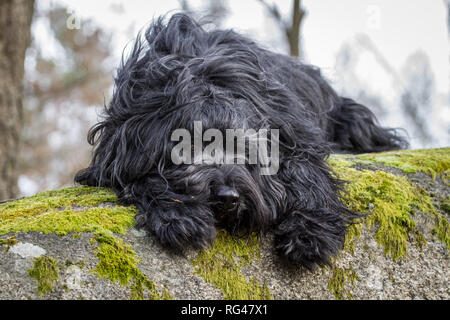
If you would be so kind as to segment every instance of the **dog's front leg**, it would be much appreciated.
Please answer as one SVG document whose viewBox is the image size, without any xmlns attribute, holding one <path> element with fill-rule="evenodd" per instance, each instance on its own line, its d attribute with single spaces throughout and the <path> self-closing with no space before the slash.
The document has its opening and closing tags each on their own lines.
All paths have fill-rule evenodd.
<svg viewBox="0 0 450 320">
<path fill-rule="evenodd" d="M 330 264 L 330 257 L 336 255 L 343 245 L 347 226 L 354 214 L 343 205 L 339 196 L 340 182 L 331 175 L 330 170 L 322 160 L 307 161 L 295 158 L 286 160 L 281 164 L 278 176 L 286 188 L 286 204 L 279 216 L 275 228 L 275 246 L 277 251 L 281 256 L 294 263 L 299 263 L 309 269 L 314 269 L 317 265 Z"/>
<path fill-rule="evenodd" d="M 121 200 L 134 205 L 138 208 L 139 212 L 136 216 L 136 227 L 141 228 L 156 236 L 156 237 L 162 245 L 178 249 L 183 249 L 187 247 L 202 248 L 206 247 L 212 243 L 215 238 L 216 232 L 214 216 L 210 209 L 188 196 L 174 193 L 166 189 L 164 193 L 154 188 L 160 188 L 165 185 L 161 182 L 156 183 L 154 182 L 149 182 L 142 186 L 136 184 L 125 188 L 134 192 L 122 192 Z"/>
</svg>

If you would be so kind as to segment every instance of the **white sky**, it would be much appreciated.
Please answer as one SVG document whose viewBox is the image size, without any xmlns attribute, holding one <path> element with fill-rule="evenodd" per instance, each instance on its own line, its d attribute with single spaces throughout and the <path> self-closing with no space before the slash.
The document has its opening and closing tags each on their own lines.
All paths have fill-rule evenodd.
<svg viewBox="0 0 450 320">
<path fill-rule="evenodd" d="M 410 140 L 412 148 L 436 147 L 450 145 L 450 66 L 449 62 L 450 48 L 446 22 L 446 8 L 442 0 L 302 0 L 307 13 L 302 32 L 302 46 L 306 62 L 320 67 L 337 91 L 352 96 L 361 88 L 380 98 L 386 114 L 377 114 L 382 125 L 396 127 L 402 127 L 411 133 Z M 62 3 L 69 8 L 69 14 L 85 19 L 89 18 L 113 34 L 112 44 L 113 57 L 106 62 L 113 68 L 119 65 L 119 61 L 125 46 L 130 47 L 138 31 L 142 30 L 155 18 L 161 15 L 179 11 L 179 0 L 39 0 L 38 4 L 45 7 L 57 3 Z M 433 135 L 433 142 L 425 144 L 414 133 L 409 121 L 402 113 L 399 100 L 403 87 L 402 71 L 408 58 L 419 50 L 428 56 L 434 81 L 434 99 L 431 112 L 426 117 L 427 125 Z M 229 12 L 223 27 L 232 28 L 254 39 L 266 48 L 283 53 L 288 53 L 288 48 L 281 29 L 257 0 L 226 0 Z M 376 54 L 365 49 L 359 51 L 355 70 L 357 77 L 353 80 L 351 73 L 343 74 L 335 70 L 337 54 L 345 44 L 350 44 L 352 48 L 361 47 L 361 34 L 369 39 L 388 67 L 382 68 Z M 58 46 L 53 43 L 47 26 L 37 23 L 33 27 L 33 34 L 40 39 L 44 52 L 58 58 Z M 292 0 L 277 0 L 276 2 L 283 16 L 290 20 Z M 200 9 L 209 0 L 187 0 L 193 9 Z M 350 90 L 356 90 L 353 94 Z"/>
<path fill-rule="evenodd" d="M 303 44 L 307 61 L 326 70 L 333 70 L 336 54 L 344 42 L 352 40 L 357 34 L 364 33 L 368 35 L 394 68 L 400 70 L 407 57 L 420 48 L 429 56 L 438 92 L 445 93 L 449 91 L 449 56 L 450 50 L 446 22 L 446 9 L 442 0 L 303 0 L 304 5 L 308 12 L 303 29 Z M 94 19 L 97 23 L 115 32 L 114 47 L 118 58 L 124 47 L 140 29 L 146 26 L 152 18 L 179 8 L 179 2 L 174 0 L 42 0 L 48 5 L 54 2 L 62 2 L 74 11 L 77 16 Z M 267 18 L 266 11 L 256 0 L 228 0 L 230 12 L 229 18 L 225 22 L 225 26 L 250 35 L 266 46 L 276 51 L 287 52 L 287 47 L 278 40 L 282 35 L 272 20 Z M 278 0 L 276 2 L 285 17 L 289 17 L 292 0 Z M 189 2 L 194 8 L 199 6 L 204 0 L 190 0 Z M 112 7 L 122 6 L 124 14 L 118 14 Z"/>
</svg>

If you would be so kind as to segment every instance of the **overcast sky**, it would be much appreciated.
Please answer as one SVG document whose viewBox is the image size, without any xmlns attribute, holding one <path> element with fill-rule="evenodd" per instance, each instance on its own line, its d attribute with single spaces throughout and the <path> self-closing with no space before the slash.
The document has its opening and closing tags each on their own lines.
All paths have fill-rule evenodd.
<svg viewBox="0 0 450 320">
<path fill-rule="evenodd" d="M 320 67 L 325 75 L 339 92 L 355 98 L 361 89 L 370 95 L 380 98 L 380 102 L 386 112 L 374 110 L 383 126 L 402 127 L 411 133 L 410 140 L 412 148 L 440 147 L 449 145 L 450 141 L 450 66 L 449 62 L 450 50 L 446 21 L 446 8 L 442 0 L 304 0 L 302 2 L 307 11 L 302 31 L 302 46 L 306 62 Z M 68 7 L 68 16 L 92 20 L 112 33 L 113 58 L 109 60 L 112 71 L 117 66 L 125 45 L 130 48 L 136 34 L 150 24 L 153 19 L 163 14 L 171 14 L 180 10 L 178 0 L 39 0 L 37 4 L 46 8 L 60 2 Z M 408 118 L 402 113 L 400 100 L 405 81 L 404 72 L 407 59 L 419 51 L 428 58 L 434 83 L 432 107 L 424 117 L 433 135 L 433 142 L 424 143 L 411 129 Z M 254 39 L 266 48 L 283 53 L 288 53 L 288 47 L 280 27 L 267 13 L 266 9 L 256 0 L 228 0 L 228 14 L 223 27 L 232 28 Z M 33 34 L 47 54 L 53 57 L 58 57 L 58 45 L 52 45 L 52 37 L 42 19 L 37 19 L 38 23 L 33 24 Z M 343 46 L 348 45 L 357 53 L 352 57 L 354 74 L 336 68 L 336 56 Z M 292 0 L 276 0 L 282 14 L 286 19 L 290 19 Z M 193 9 L 201 8 L 207 0 L 187 0 Z M 359 39 L 365 39 L 375 50 L 367 50 Z M 421 67 L 409 64 L 407 68 Z"/>
<path fill-rule="evenodd" d="M 336 55 L 343 43 L 350 41 L 358 34 L 363 33 L 368 35 L 394 68 L 400 70 L 407 57 L 420 48 L 429 56 L 438 92 L 444 93 L 449 91 L 449 55 L 450 51 L 446 23 L 446 10 L 443 0 L 305 0 L 303 2 L 308 14 L 305 20 L 303 31 L 303 46 L 307 61 L 327 70 L 333 69 Z M 41 0 L 47 5 L 56 2 L 64 3 L 75 12 L 77 16 L 94 19 L 99 24 L 115 32 L 114 47 L 117 58 L 136 32 L 147 25 L 152 18 L 179 8 L 179 2 L 175 0 L 95 0 Z M 224 26 L 247 34 L 255 38 L 264 45 L 280 52 L 287 52 L 287 46 L 279 41 L 282 35 L 273 21 L 267 18 L 266 11 L 256 0 L 228 0 L 230 12 Z M 285 17 L 289 17 L 292 0 L 277 0 L 276 2 Z M 195 8 L 199 7 L 205 0 L 190 0 L 189 3 Z"/>
</svg>

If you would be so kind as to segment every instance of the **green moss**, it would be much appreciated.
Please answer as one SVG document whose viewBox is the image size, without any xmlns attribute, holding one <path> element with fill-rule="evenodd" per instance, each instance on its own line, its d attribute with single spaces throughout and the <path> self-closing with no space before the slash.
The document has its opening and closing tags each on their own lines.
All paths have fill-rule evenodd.
<svg viewBox="0 0 450 320">
<path fill-rule="evenodd" d="M 16 235 L 13 235 L 13 236 L 6 238 L 4 238 L 0 239 L 0 245 L 6 245 L 6 252 L 8 252 L 10 248 L 11 247 L 18 243 L 18 241 L 16 239 Z"/>
<path fill-rule="evenodd" d="M 430 199 L 423 190 L 411 184 L 406 178 L 381 171 L 359 170 L 351 168 L 352 163 L 348 161 L 342 155 L 330 158 L 330 163 L 340 178 L 349 181 L 346 187 L 346 203 L 353 211 L 364 213 L 371 212 L 371 214 L 364 218 L 364 223 L 352 226 L 347 234 L 345 247 L 350 250 L 354 248 L 355 240 L 360 237 L 361 231 L 364 225 L 371 229 L 375 229 L 375 237 L 378 243 L 383 247 L 385 254 L 390 256 L 395 260 L 405 256 L 410 241 L 414 239 L 417 246 L 421 247 L 425 242 L 424 237 L 419 231 L 413 218 L 416 209 L 436 217 L 437 213 L 432 204 Z"/>
<path fill-rule="evenodd" d="M 117 203 L 117 198 L 115 195 L 110 189 L 104 188 L 81 186 L 76 187 L 69 187 L 56 190 L 45 191 L 32 196 L 21 199 L 11 202 L 7 202 L 0 205 L 1 211 L 6 211 L 4 215 L 14 214 L 15 211 L 19 211 L 22 215 L 28 212 L 32 215 L 36 212 L 44 212 L 50 209 L 68 207 L 75 205 L 79 207 L 96 205 L 107 202 Z"/>
<path fill-rule="evenodd" d="M 137 267 L 138 259 L 131 247 L 120 239 L 112 235 L 112 233 L 124 234 L 134 223 L 134 217 L 137 212 L 136 208 L 118 205 L 116 196 L 110 189 L 80 186 L 82 187 L 71 187 L 53 191 L 42 192 L 33 196 L 0 205 L 0 235 L 16 232 L 23 232 L 38 231 L 46 234 L 53 233 L 60 235 L 72 233 L 74 238 L 78 237 L 84 232 L 96 232 L 93 239 L 99 244 L 96 252 L 99 262 L 94 271 L 100 276 L 123 285 L 131 284 L 131 298 L 136 299 L 142 299 L 146 297 L 153 299 L 167 299 L 171 296 L 164 287 L 160 295 L 153 282 L 145 277 Z M 31 271 L 34 277 L 40 278 L 39 292 L 44 292 L 52 288 L 51 282 L 44 280 L 52 278 L 41 276 L 41 270 L 46 267 L 45 262 L 50 267 L 48 259 L 37 260 L 38 265 Z M 95 207 L 104 203 L 112 203 L 112 206 Z"/>
<path fill-rule="evenodd" d="M 398 168 L 407 173 L 413 173 L 421 171 L 430 175 L 434 178 L 450 169 L 450 148 L 442 148 L 438 149 L 410 150 L 365 154 L 356 156 L 352 156 L 361 160 L 382 163 L 389 166 Z"/>
<path fill-rule="evenodd" d="M 255 278 L 247 279 L 241 272 L 242 267 L 249 264 L 254 259 L 260 257 L 259 247 L 257 237 L 253 235 L 248 239 L 236 239 L 223 230 L 219 230 L 213 247 L 207 250 L 202 251 L 198 255 L 192 262 L 194 266 L 195 273 L 222 290 L 225 300 L 248 300 L 271 299 L 271 295 L 268 288 L 265 283 L 261 286 Z"/>
<path fill-rule="evenodd" d="M 450 200 L 448 197 L 447 199 L 441 202 L 440 207 L 443 212 L 445 212 L 445 214 L 450 215 Z"/>
<path fill-rule="evenodd" d="M 34 265 L 32 269 L 28 270 L 30 276 L 36 279 L 38 285 L 37 289 L 40 296 L 42 296 L 49 291 L 54 291 L 53 287 L 55 282 L 59 280 L 59 269 L 58 264 L 56 260 L 50 257 L 46 256 L 42 256 L 34 259 Z"/>
<path fill-rule="evenodd" d="M 98 245 L 96 251 L 96 255 L 99 261 L 93 272 L 103 278 L 108 279 L 113 282 L 118 282 L 123 286 L 131 285 L 131 299 L 141 300 L 146 298 L 154 300 L 157 299 L 172 299 L 170 294 L 164 287 L 161 294 L 158 291 L 156 285 L 143 274 L 137 266 L 140 261 L 130 245 L 124 242 L 123 240 L 105 232 L 99 232 L 92 238 Z"/>
<path fill-rule="evenodd" d="M 358 281 L 359 278 L 354 270 L 350 268 L 340 268 L 334 265 L 331 270 L 332 274 L 328 282 L 327 287 L 333 294 L 335 298 L 339 300 L 344 299 L 353 299 L 353 296 L 351 292 L 347 287 L 350 283 L 353 288 L 357 279 Z"/>
<path fill-rule="evenodd" d="M 80 261 L 80 262 L 75 263 L 70 260 L 66 260 L 65 264 L 63 265 L 67 268 L 73 265 L 79 267 L 77 268 L 83 269 L 85 266 L 85 262 Z"/>
<path fill-rule="evenodd" d="M 450 170 L 447 170 L 445 171 L 440 175 L 442 180 L 446 186 L 450 187 Z"/>
<path fill-rule="evenodd" d="M 117 203 L 117 197 L 107 188 L 83 187 L 66 188 L 54 191 L 43 192 L 30 197 L 0 205 L 0 235 L 12 232 L 19 232 L 39 231 L 46 234 L 53 233 L 64 235 L 71 232 L 75 233 L 104 230 L 109 230 L 116 233 L 125 233 L 126 229 L 133 225 L 136 208 L 117 205 L 110 207 L 91 207 L 106 202 Z"/>
<path fill-rule="evenodd" d="M 437 214 L 435 219 L 436 223 L 434 228 L 433 229 L 434 233 L 441 242 L 446 244 L 446 248 L 450 250 L 450 236 L 449 223 L 446 217 L 442 216 L 441 216 Z"/>
<path fill-rule="evenodd" d="M 360 223 L 350 226 L 347 234 L 344 248 L 352 253 L 364 227 L 375 231 L 375 240 L 383 247 L 384 253 L 396 260 L 405 256 L 410 242 L 414 241 L 416 245 L 421 248 L 426 242 L 423 235 L 419 231 L 413 218 L 415 211 L 418 210 L 433 217 L 435 223 L 433 234 L 450 249 L 450 240 L 448 219 L 433 207 L 432 201 L 427 193 L 419 187 L 409 182 L 407 178 L 381 171 L 359 170 L 352 167 L 355 163 L 371 164 L 375 162 L 381 162 L 387 165 L 398 168 L 408 173 L 422 171 L 432 176 L 440 175 L 443 181 L 447 184 L 450 162 L 450 148 L 442 149 L 414 151 L 386 152 L 379 154 L 355 155 L 334 155 L 330 157 L 329 162 L 339 178 L 348 181 L 344 195 L 347 206 L 357 212 L 369 214 Z M 336 299 L 353 299 L 351 292 L 346 288 L 350 285 L 354 286 L 358 277 L 352 268 L 347 269 L 333 266 L 332 273 L 327 286 Z M 446 205 L 444 200 L 441 204 L 442 211 L 446 212 Z"/>
</svg>

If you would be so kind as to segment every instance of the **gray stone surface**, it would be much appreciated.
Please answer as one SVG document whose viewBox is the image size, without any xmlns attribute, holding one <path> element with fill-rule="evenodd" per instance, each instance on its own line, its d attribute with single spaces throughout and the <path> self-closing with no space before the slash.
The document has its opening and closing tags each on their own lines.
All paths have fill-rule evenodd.
<svg viewBox="0 0 450 320">
<path fill-rule="evenodd" d="M 385 256 L 371 234 L 366 232 L 358 243 L 353 254 L 343 251 L 337 262 L 337 266 L 344 268 L 352 268 L 359 278 L 353 286 L 349 281 L 345 285 L 345 290 L 349 290 L 355 299 L 450 299 L 450 294 L 448 283 L 450 276 L 448 252 L 444 244 L 430 238 L 427 245 L 422 251 L 413 246 L 409 248 L 407 257 L 397 263 Z M 0 257 L 0 299 L 130 299 L 130 289 L 100 278 L 91 271 L 97 263 L 90 240 L 92 234 L 85 234 L 75 239 L 70 235 L 62 237 L 33 232 L 16 236 L 18 241 L 25 243 L 31 243 L 47 251 L 47 255 L 56 259 L 60 264 L 60 278 L 53 291 L 41 297 L 37 293 L 37 282 L 27 274 L 33 266 L 33 257 L 20 255 L 13 252 L 1 250 Z M 136 236 L 136 232 L 130 232 L 125 238 L 142 260 L 140 270 L 161 287 L 165 286 L 175 299 L 219 299 L 223 296 L 220 289 L 215 287 L 195 274 L 191 261 L 196 255 L 196 251 L 189 251 L 182 255 L 169 252 L 161 247 L 150 237 Z M 254 260 L 242 270 L 247 277 L 256 276 L 260 283 L 266 283 L 274 299 L 334 299 L 333 295 L 327 287 L 332 271 L 328 268 L 319 269 L 315 272 L 303 271 L 282 263 L 272 252 L 271 238 L 268 236 L 260 240 L 261 258 Z"/>
<path fill-rule="evenodd" d="M 10 252 L 18 255 L 22 258 L 36 258 L 46 254 L 46 251 L 42 248 L 38 246 L 28 243 L 27 243 L 20 242 L 10 247 Z"/>
<path fill-rule="evenodd" d="M 100 277 L 93 271 L 99 263 L 95 254 L 96 243 L 92 241 L 92 233 L 61 236 L 37 232 L 17 233 L 15 240 L 18 242 L 14 246 L 0 245 L 0 299 L 130 299 L 130 288 Z M 352 271 L 356 279 L 353 283 L 349 280 L 344 281 L 340 293 L 343 298 L 364 299 L 437 299 L 448 300 L 450 296 L 449 281 L 450 277 L 449 252 L 445 244 L 440 242 L 433 233 L 434 222 L 431 216 L 418 211 L 414 216 L 418 228 L 427 242 L 423 249 L 410 244 L 405 257 L 396 261 L 385 255 L 382 248 L 374 239 L 374 230 L 363 229 L 361 239 L 357 241 L 354 252 L 342 251 L 335 261 L 335 269 Z M 160 292 L 164 286 L 175 299 L 223 299 L 223 293 L 220 288 L 215 286 L 196 274 L 192 261 L 197 257 L 198 251 L 188 250 L 183 253 L 175 253 L 162 247 L 150 236 L 143 231 L 132 229 L 124 236 L 117 235 L 133 248 L 140 260 L 139 268 L 146 277 L 155 283 Z M 274 299 L 336 299 L 335 294 L 329 289 L 334 270 L 326 267 L 310 272 L 283 263 L 273 252 L 272 235 L 268 234 L 259 240 L 260 258 L 252 260 L 248 265 L 242 267 L 242 273 L 248 279 L 254 276 L 261 285 L 265 283 Z M 59 280 L 55 283 L 53 291 L 40 296 L 37 291 L 37 281 L 30 277 L 28 272 L 33 266 L 35 259 L 43 255 L 55 258 L 59 265 Z M 439 177 L 433 179 L 424 173 L 406 174 L 397 169 L 377 164 L 371 167 L 364 165 L 358 166 L 364 169 L 381 170 L 404 176 L 432 194 L 434 202 L 449 198 L 450 187 Z M 3 240 L 11 235 L 0 236 Z"/>
</svg>

